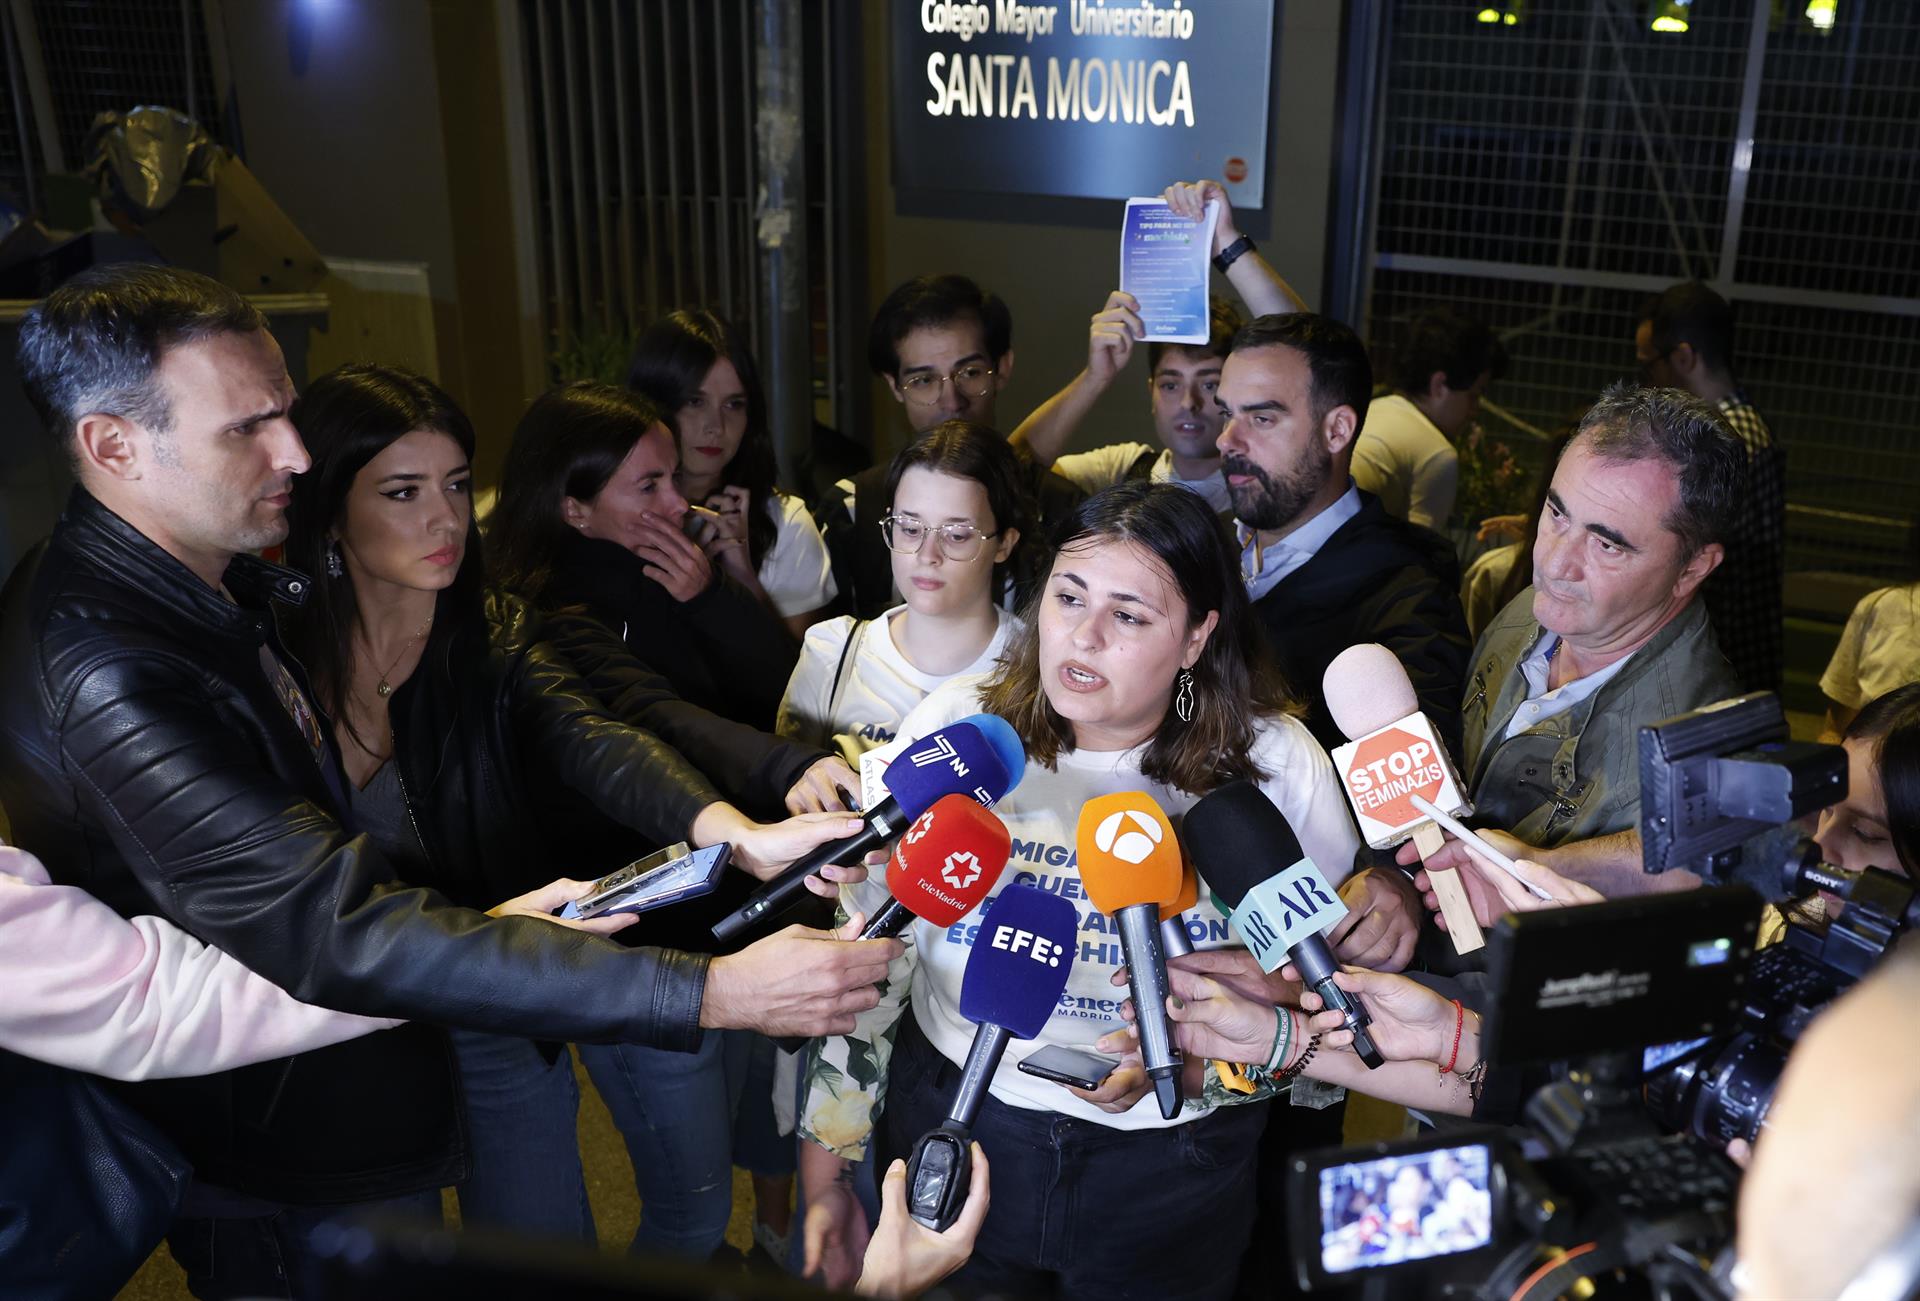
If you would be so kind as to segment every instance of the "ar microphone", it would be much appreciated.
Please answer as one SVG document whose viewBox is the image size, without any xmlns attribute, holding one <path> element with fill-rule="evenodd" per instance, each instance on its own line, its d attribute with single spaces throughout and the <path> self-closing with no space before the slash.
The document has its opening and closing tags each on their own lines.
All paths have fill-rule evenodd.
<svg viewBox="0 0 1920 1301">
<path fill-rule="evenodd" d="M 908 746 L 885 770 L 883 781 L 889 795 L 862 813 L 863 830 L 854 836 L 822 845 L 753 893 L 741 908 L 721 919 L 711 930 L 717 939 L 729 943 L 770 914 L 796 903 L 806 892 L 806 878 L 827 864 L 857 862 L 871 851 L 889 843 L 942 796 L 962 793 L 982 805 L 992 805 L 1016 785 L 1024 774 L 1024 752 L 1010 726 L 994 715 L 977 714 L 944 726 Z"/>
<path fill-rule="evenodd" d="M 987 908 L 964 970 L 959 1012 L 978 1027 L 945 1121 L 916 1141 L 907 1170 L 909 1212 L 917 1222 L 942 1232 L 957 1219 L 970 1185 L 970 1133 L 1010 1038 L 1032 1039 L 1041 1033 L 1058 1005 L 1074 960 L 1078 923 L 1077 909 L 1065 899 L 1030 886 L 1010 885 Z"/>
<path fill-rule="evenodd" d="M 1221 901 L 1231 906 L 1230 921 L 1264 970 L 1270 973 L 1291 960 L 1306 983 L 1320 995 L 1325 1007 L 1342 1011 L 1356 1053 L 1371 1070 L 1385 1061 L 1366 1030 L 1371 1018 L 1358 998 L 1339 988 L 1332 979 L 1338 965 L 1322 932 L 1349 912 L 1320 870 L 1304 853 L 1287 819 L 1255 784 L 1240 779 L 1216 788 L 1187 811 L 1182 832 L 1203 876 Z M 1291 865 L 1275 875 L 1264 865 L 1276 860 Z"/>
<path fill-rule="evenodd" d="M 1179 901 L 1184 892 L 1184 862 L 1179 843 L 1167 818 L 1150 796 L 1140 792 L 1123 792 L 1090 799 L 1082 808 L 1077 827 L 1077 862 L 1086 894 L 1095 907 L 1118 922 L 1145 1067 L 1164 1119 L 1172 1119 L 1181 1110 L 1181 1058 L 1175 1049 L 1166 1013 L 1169 986 L 1161 937 L 1162 908 Z"/>
<path fill-rule="evenodd" d="M 917 918 L 944 930 L 978 907 L 997 883 L 1009 860 L 1012 840 L 1004 823 L 992 812 L 965 795 L 953 794 L 941 797 L 906 830 L 888 862 L 887 882 L 892 898 L 875 915 L 858 938 L 894 938 Z"/>
<path fill-rule="evenodd" d="M 1329 711 L 1350 742 L 1331 752 L 1364 839 L 1371 847 L 1384 850 L 1412 838 L 1424 861 L 1446 843 L 1441 829 L 1414 804 L 1419 796 L 1455 819 L 1472 813 L 1458 777 L 1432 725 L 1419 710 L 1416 694 L 1403 666 L 1389 648 L 1371 643 L 1351 646 L 1330 662 L 1323 679 L 1323 695 Z M 1483 948 L 1485 941 L 1457 871 L 1428 868 L 1428 875 L 1456 951 L 1463 954 Z"/>
</svg>

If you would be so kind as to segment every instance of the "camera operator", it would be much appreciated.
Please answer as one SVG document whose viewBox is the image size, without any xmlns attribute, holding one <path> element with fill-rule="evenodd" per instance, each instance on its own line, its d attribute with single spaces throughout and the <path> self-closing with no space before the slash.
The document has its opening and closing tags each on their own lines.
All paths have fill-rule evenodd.
<svg viewBox="0 0 1920 1301">
<path fill-rule="evenodd" d="M 1854 1297 L 1852 1286 L 1875 1274 L 1875 1286 L 1860 1295 L 1912 1298 L 1920 1279 L 1920 1164 L 1912 1158 L 1920 1139 L 1920 1074 L 1906 1068 L 1861 1069 L 1862 1064 L 1884 1062 L 1889 1044 L 1911 1044 L 1920 1027 L 1920 948 L 1910 941 L 1896 949 L 1875 972 L 1813 1023 L 1790 1058 L 1765 1131 L 1739 1193 L 1737 1287 L 1742 1297 Z M 1837 1105 L 1835 1084 L 1845 1080 L 1845 1105 Z M 1808 1234 L 1809 1225 L 1840 1230 Z"/>
</svg>

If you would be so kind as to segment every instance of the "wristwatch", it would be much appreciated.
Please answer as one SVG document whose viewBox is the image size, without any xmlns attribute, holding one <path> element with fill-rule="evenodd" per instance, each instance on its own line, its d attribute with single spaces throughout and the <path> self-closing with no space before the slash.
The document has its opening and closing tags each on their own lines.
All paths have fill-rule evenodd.
<svg viewBox="0 0 1920 1301">
<path fill-rule="evenodd" d="M 1242 235 L 1212 257 L 1212 265 L 1221 273 L 1226 273 L 1234 262 L 1247 253 L 1255 250 L 1255 243 L 1249 236 Z"/>
</svg>

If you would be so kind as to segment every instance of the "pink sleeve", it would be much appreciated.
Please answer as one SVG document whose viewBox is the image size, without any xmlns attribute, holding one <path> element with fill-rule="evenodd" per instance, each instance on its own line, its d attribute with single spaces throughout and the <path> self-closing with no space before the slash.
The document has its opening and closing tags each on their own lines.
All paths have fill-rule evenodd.
<svg viewBox="0 0 1920 1301">
<path fill-rule="evenodd" d="M 22 850 L 0 846 L 0 1007 L 0 1047 L 35 1059 L 115 1079 L 132 1080 L 206 1074 L 308 1051 L 401 1023 L 329 1011 L 301 1003 L 220 950 L 212 949 L 160 917 L 144 916 L 128 921 L 81 889 L 51 884 L 42 863 Z"/>
</svg>

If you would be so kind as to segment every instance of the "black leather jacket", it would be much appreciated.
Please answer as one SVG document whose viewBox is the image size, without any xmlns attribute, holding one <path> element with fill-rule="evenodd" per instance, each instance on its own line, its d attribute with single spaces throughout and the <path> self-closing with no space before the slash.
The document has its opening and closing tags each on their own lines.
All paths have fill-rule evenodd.
<svg viewBox="0 0 1920 1301">
<path fill-rule="evenodd" d="M 304 600 L 307 578 L 247 556 L 235 557 L 224 578 L 232 603 L 80 489 L 50 538 L 24 559 L 0 594 L 0 795 L 19 843 L 40 855 L 56 881 L 86 888 L 126 915 L 158 912 L 306 1000 L 339 1009 L 542 1038 L 696 1047 L 707 960 L 658 950 L 627 948 L 532 918 L 492 921 L 395 880 L 382 855 L 339 823 L 337 768 L 330 779 L 267 680 L 261 648 L 278 647 L 267 602 Z M 462 1121 L 444 1033 L 421 1024 L 213 1077 L 127 1086 L 127 1097 L 180 1145 L 203 1179 L 258 1197 L 294 1203 L 349 1203 L 445 1185 L 464 1176 Z M 582 746 L 578 764 L 604 764 L 599 774 L 646 790 L 660 774 L 635 755 L 616 761 Z M 536 697 L 557 670 L 529 651 L 523 681 Z M 453 778 L 444 771 L 432 780 L 437 799 Z"/>
</svg>

